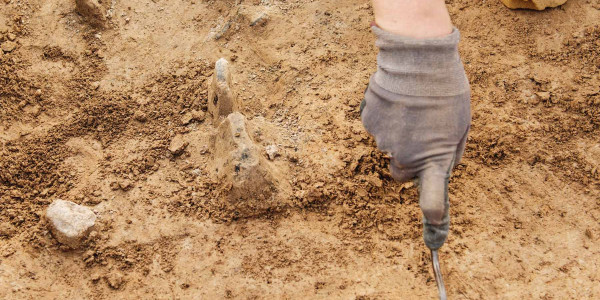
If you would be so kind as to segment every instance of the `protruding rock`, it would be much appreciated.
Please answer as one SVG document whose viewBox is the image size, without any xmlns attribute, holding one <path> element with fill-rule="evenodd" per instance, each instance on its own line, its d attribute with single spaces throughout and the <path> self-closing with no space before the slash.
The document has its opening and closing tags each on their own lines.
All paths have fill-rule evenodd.
<svg viewBox="0 0 600 300">
<path fill-rule="evenodd" d="M 87 23 L 93 26 L 102 28 L 106 27 L 107 19 L 107 11 L 110 5 L 110 0 L 76 0 L 76 9 L 79 14 L 83 16 Z"/>
<path fill-rule="evenodd" d="M 239 14 L 247 21 L 250 26 L 261 26 L 266 24 L 269 19 L 268 8 L 263 6 L 242 6 L 240 10 L 239 9 Z"/>
<path fill-rule="evenodd" d="M 229 69 L 229 64 L 227 60 L 221 57 L 216 63 L 212 81 L 209 88 L 208 97 L 208 112 L 212 115 L 215 126 L 218 125 L 218 121 L 220 117 L 226 117 L 233 112 L 237 110 L 237 106 L 235 94 L 231 88 L 231 75 Z"/>
<path fill-rule="evenodd" d="M 172 140 L 168 149 L 171 153 L 175 156 L 181 155 L 189 143 L 184 140 L 182 135 L 178 134 L 172 139 Z"/>
<path fill-rule="evenodd" d="M 106 281 L 109 286 L 113 289 L 118 289 L 123 285 L 124 281 L 124 276 L 121 272 L 115 271 L 106 276 Z"/>
<path fill-rule="evenodd" d="M 205 118 L 205 113 L 202 111 L 188 111 L 190 112 L 186 112 L 181 118 L 181 121 L 183 125 L 186 125 L 192 122 L 193 121 L 197 121 L 199 122 L 204 120 Z"/>
<path fill-rule="evenodd" d="M 57 199 L 51 203 L 46 212 L 46 217 L 50 224 L 50 228 L 55 238 L 61 243 L 74 248 L 79 247 L 82 241 L 89 233 L 92 229 L 96 220 L 96 216 L 93 211 L 88 208 L 66 200 Z"/>
<path fill-rule="evenodd" d="M 0 22 L 0 34 L 5 34 L 9 32 L 10 30 L 10 28 L 6 25 L 4 23 Z"/>
<path fill-rule="evenodd" d="M 214 39 L 217 40 L 218 40 L 224 36 L 229 30 L 231 28 L 232 22 L 233 21 L 229 20 L 214 34 Z"/>
<path fill-rule="evenodd" d="M 95 283 L 99 281 L 102 277 L 102 276 L 99 272 L 95 272 L 90 276 L 90 280 Z"/>
<path fill-rule="evenodd" d="M 279 156 L 279 154 L 278 149 L 276 145 L 269 145 L 265 147 L 265 150 L 270 161 L 275 159 L 275 157 Z"/>
<path fill-rule="evenodd" d="M 268 21 L 269 17 L 267 13 L 265 12 L 260 12 L 251 17 L 250 26 L 255 26 L 259 25 L 260 26 L 264 25 Z"/>
<path fill-rule="evenodd" d="M 133 184 L 130 180 L 126 179 L 124 179 L 120 181 L 119 180 L 118 184 L 121 190 L 126 191 L 127 191 L 133 188 Z"/>
<path fill-rule="evenodd" d="M 541 101 L 547 102 L 549 101 L 551 96 L 550 92 L 536 92 L 535 94 L 538 96 Z"/>
<path fill-rule="evenodd" d="M 548 7 L 556 7 L 563 4 L 568 0 L 501 0 L 506 6 L 512 9 L 517 9 L 521 8 L 526 9 L 543 10 Z"/>
<path fill-rule="evenodd" d="M 6 53 L 11 52 L 16 49 L 17 45 L 16 42 L 10 41 L 6 41 L 2 43 L 1 47 L 0 47 L 2 51 Z"/>
<path fill-rule="evenodd" d="M 0 238 L 4 237 L 8 237 L 9 238 L 16 233 L 16 231 L 15 227 L 11 224 L 7 222 L 3 223 L 0 223 Z"/>
<path fill-rule="evenodd" d="M 273 174 L 271 169 L 246 131 L 245 120 L 244 116 L 236 112 L 229 115 L 220 125 L 214 141 L 214 166 L 216 170 L 218 179 L 221 183 L 223 196 L 238 217 L 247 217 L 263 213 L 268 210 L 276 210 L 284 205 L 273 198 L 273 194 L 278 190 L 276 178 Z"/>
<path fill-rule="evenodd" d="M 143 123 L 147 121 L 147 116 L 144 112 L 140 111 L 136 111 L 133 116 L 134 120 L 135 120 L 139 122 Z"/>
</svg>

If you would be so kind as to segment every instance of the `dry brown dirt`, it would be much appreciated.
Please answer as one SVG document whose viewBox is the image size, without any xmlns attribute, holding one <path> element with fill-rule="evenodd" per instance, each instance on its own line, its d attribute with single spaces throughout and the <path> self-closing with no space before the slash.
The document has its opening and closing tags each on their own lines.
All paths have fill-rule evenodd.
<svg viewBox="0 0 600 300">
<path fill-rule="evenodd" d="M 395 184 L 387 169 L 387 161 L 361 126 L 358 110 L 364 88 L 375 67 L 376 49 L 368 24 L 374 19 L 368 1 L 249 0 L 111 1 L 105 29 L 94 27 L 75 12 L 75 0 L 4 0 L 0 2 L 0 40 L 9 52 L 0 54 L 0 299 L 434 299 L 437 294 L 421 232 L 416 190 L 411 184 Z M 540 12 L 506 9 L 499 0 L 447 0 L 454 22 L 463 34 L 460 49 L 472 87 L 473 123 L 465 157 L 450 185 L 452 222 L 450 238 L 440 253 L 450 299 L 600 299 L 600 25 L 600 0 L 571 0 L 561 7 Z M 207 110 L 207 90 L 214 62 L 222 56 L 231 61 L 234 83 L 251 136 L 266 159 L 265 146 L 277 144 L 280 155 L 269 163 L 284 183 L 274 199 L 284 204 L 251 216 L 241 215 L 221 199 L 227 191 L 210 168 L 214 155 L 210 140 L 215 131 L 211 119 L 187 121 L 183 116 L 190 111 Z M 58 244 L 48 231 L 43 210 L 57 197 L 91 207 L 99 217 L 98 225 L 81 250 L 69 250 Z M 175 135 L 189 143 L 182 154 L 175 157 L 167 150 Z M 249 26 L 263 12 L 267 17 Z"/>
</svg>

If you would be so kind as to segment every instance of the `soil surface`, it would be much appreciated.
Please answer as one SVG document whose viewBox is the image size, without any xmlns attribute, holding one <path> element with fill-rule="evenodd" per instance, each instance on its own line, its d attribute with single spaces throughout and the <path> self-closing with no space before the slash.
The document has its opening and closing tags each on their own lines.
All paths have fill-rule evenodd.
<svg viewBox="0 0 600 300">
<path fill-rule="evenodd" d="M 368 1 L 332 0 L 269 0 L 103 1 L 106 20 L 92 20 L 77 13 L 74 0 L 2 0 L 0 8 L 0 299 L 434 299 L 437 295 L 428 253 L 421 236 L 421 216 L 413 183 L 398 184 L 390 178 L 387 160 L 361 126 L 358 107 L 370 75 L 374 72 L 377 51 L 369 25 L 374 18 Z M 440 253 L 449 299 L 600 299 L 600 24 L 600 0 L 572 0 L 560 7 L 540 12 L 506 9 L 499 0 L 447 0 L 452 17 L 462 36 L 460 50 L 472 88 L 473 124 L 463 163 L 455 170 L 450 187 L 452 223 L 450 237 Z M 223 199 L 228 190 L 211 166 L 216 154 L 210 143 L 216 131 L 212 119 L 186 117 L 207 110 L 208 90 L 215 61 L 223 56 L 231 62 L 233 85 L 247 121 L 248 133 L 281 183 L 270 201 L 280 203 L 255 214 L 241 214 Z M 58 198 L 89 206 L 98 214 L 97 224 L 82 248 L 73 250 L 58 244 L 49 231 L 43 214 L 49 204 Z M 168 150 L 174 137 L 181 146 L 177 155 Z"/>
</svg>

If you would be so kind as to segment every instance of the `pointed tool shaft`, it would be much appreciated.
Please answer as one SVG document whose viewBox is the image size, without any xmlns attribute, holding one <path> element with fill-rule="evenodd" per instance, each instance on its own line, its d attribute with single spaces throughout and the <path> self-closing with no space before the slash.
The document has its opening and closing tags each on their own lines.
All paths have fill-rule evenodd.
<svg viewBox="0 0 600 300">
<path fill-rule="evenodd" d="M 431 250 L 431 253 L 433 269 L 438 289 L 439 295 L 439 299 L 442 300 L 447 300 L 446 292 L 443 280 L 440 266 L 439 261 L 438 251 L 436 250 Z"/>
</svg>

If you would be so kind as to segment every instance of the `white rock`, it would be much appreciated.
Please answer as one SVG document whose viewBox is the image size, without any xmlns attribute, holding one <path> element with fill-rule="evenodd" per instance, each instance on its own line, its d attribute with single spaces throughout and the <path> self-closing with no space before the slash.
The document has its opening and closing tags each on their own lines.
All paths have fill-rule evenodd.
<svg viewBox="0 0 600 300">
<path fill-rule="evenodd" d="M 269 160 L 272 160 L 279 155 L 277 146 L 273 145 L 269 145 L 265 147 L 266 152 L 268 156 Z"/>
<path fill-rule="evenodd" d="M 84 206 L 78 205 L 72 202 L 59 199 L 57 199 L 51 203 L 46 212 L 46 217 L 50 224 L 50 228 L 53 234 L 58 241 L 73 248 L 77 248 L 85 237 L 87 236 L 94 226 L 96 220 L 96 216 L 92 210 Z"/>
<path fill-rule="evenodd" d="M 208 90 L 208 112 L 213 116 L 213 124 L 217 127 L 221 123 L 217 121 L 221 118 L 225 118 L 233 112 L 238 110 L 239 105 L 238 105 L 236 96 L 233 90 L 232 85 L 231 73 L 229 67 L 229 63 L 226 59 L 222 58 L 215 63 L 215 69 L 213 75 L 213 77 Z"/>
</svg>

